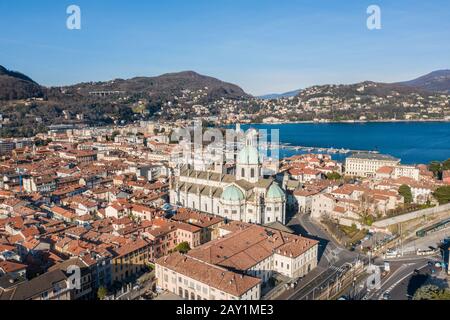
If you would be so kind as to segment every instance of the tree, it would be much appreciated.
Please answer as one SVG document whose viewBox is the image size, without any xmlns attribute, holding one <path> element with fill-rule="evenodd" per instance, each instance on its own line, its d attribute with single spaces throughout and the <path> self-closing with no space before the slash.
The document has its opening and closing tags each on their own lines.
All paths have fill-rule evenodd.
<svg viewBox="0 0 450 320">
<path fill-rule="evenodd" d="M 114 141 L 116 136 L 120 135 L 120 132 L 116 130 L 114 131 L 113 132 L 111 136 L 111 141 Z"/>
<path fill-rule="evenodd" d="M 176 246 L 175 251 L 177 251 L 184 254 L 191 250 L 190 246 L 188 242 L 182 242 L 180 243 Z"/>
<path fill-rule="evenodd" d="M 97 296 L 99 300 L 103 300 L 105 299 L 108 292 L 106 288 L 102 286 L 98 289 L 97 294 Z"/>
<path fill-rule="evenodd" d="M 408 185 L 401 185 L 398 191 L 400 195 L 401 195 L 404 197 L 404 201 L 406 204 L 410 204 L 414 201 L 413 200 L 411 189 Z"/>
<path fill-rule="evenodd" d="M 440 174 L 442 169 L 441 163 L 437 161 L 434 161 L 429 164 L 428 169 L 437 177 L 439 177 Z"/>
<path fill-rule="evenodd" d="M 339 173 L 335 172 L 330 172 L 332 173 L 328 173 L 326 176 L 328 180 L 340 180 L 342 177 Z"/>
<path fill-rule="evenodd" d="M 443 162 L 442 166 L 442 170 L 450 170 L 450 159 L 447 159 L 447 160 Z"/>
<path fill-rule="evenodd" d="M 446 204 L 450 202 L 450 186 L 444 186 L 436 189 L 436 190 L 433 194 L 436 199 L 438 200 L 439 204 Z"/>
<path fill-rule="evenodd" d="M 413 300 L 450 300 L 450 290 L 446 289 L 441 289 L 437 286 L 433 285 L 425 285 L 418 289 L 414 295 Z"/>
<path fill-rule="evenodd" d="M 366 215 L 363 219 L 364 223 L 368 226 L 372 226 L 372 225 L 374 222 L 374 217 L 371 215 L 370 214 Z"/>
</svg>

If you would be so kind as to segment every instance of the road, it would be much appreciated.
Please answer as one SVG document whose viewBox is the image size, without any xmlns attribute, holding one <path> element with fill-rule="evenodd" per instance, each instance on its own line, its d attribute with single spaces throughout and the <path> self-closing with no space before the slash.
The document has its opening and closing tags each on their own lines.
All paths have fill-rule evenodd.
<svg viewBox="0 0 450 320">
<path fill-rule="evenodd" d="M 410 259 L 406 258 L 399 260 L 394 260 L 390 261 L 391 267 L 391 271 L 382 279 L 380 287 L 369 292 L 364 296 L 363 300 L 378 300 L 383 299 L 383 293 L 390 293 L 398 286 L 403 283 L 414 274 L 415 270 L 419 270 L 427 266 L 427 261 L 433 260 L 432 257 L 411 257 Z M 406 298 L 406 293 L 402 295 Z M 400 297 L 397 293 L 396 298 Z"/>
<path fill-rule="evenodd" d="M 317 267 L 300 281 L 296 288 L 287 290 L 276 299 L 283 300 L 313 300 L 322 287 L 322 289 L 326 288 L 330 282 L 334 280 L 339 274 L 343 272 L 344 267 L 358 259 L 358 253 L 349 251 L 333 240 L 323 228 L 311 221 L 310 216 L 306 214 L 301 214 L 293 217 L 288 225 L 295 233 L 310 237 L 319 241 L 319 263 Z"/>
<path fill-rule="evenodd" d="M 448 285 L 446 280 L 446 276 L 440 279 L 435 276 L 440 274 L 440 270 L 433 265 L 428 266 L 418 269 L 417 273 L 410 274 L 410 275 L 390 290 L 390 299 L 395 300 L 410 300 L 413 296 L 417 289 L 423 285 L 431 282 L 438 285 L 440 287 L 445 287 Z"/>
</svg>

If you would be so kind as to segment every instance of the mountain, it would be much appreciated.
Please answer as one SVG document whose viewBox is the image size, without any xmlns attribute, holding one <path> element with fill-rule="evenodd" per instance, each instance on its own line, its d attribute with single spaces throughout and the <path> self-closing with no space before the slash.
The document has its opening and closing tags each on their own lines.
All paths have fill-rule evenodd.
<svg viewBox="0 0 450 320">
<path fill-rule="evenodd" d="M 108 82 L 82 83 L 67 87 L 65 89 L 73 90 L 82 95 L 86 95 L 90 92 L 107 91 L 119 91 L 131 94 L 139 93 L 155 99 L 170 99 L 174 96 L 180 96 L 184 90 L 188 90 L 192 91 L 197 90 L 201 90 L 207 92 L 207 100 L 214 100 L 224 98 L 236 99 L 251 97 L 236 85 L 229 83 L 210 77 L 199 74 L 193 71 L 183 71 L 185 72 L 163 74 L 155 77 L 137 77 L 130 79 L 116 79 Z"/>
<path fill-rule="evenodd" d="M 272 94 L 262 95 L 257 97 L 264 100 L 269 100 L 283 98 L 295 97 L 296 96 L 301 92 L 301 89 L 297 89 L 299 90 L 296 90 L 280 94 L 275 94 L 277 93 Z"/>
<path fill-rule="evenodd" d="M 413 80 L 402 82 L 396 83 L 398 84 L 410 87 L 413 87 L 429 91 L 436 92 L 441 92 L 450 93 L 450 70 L 438 70 L 425 75 Z"/>
<path fill-rule="evenodd" d="M 137 77 L 130 79 L 118 79 L 102 82 L 89 82 L 59 87 L 43 87 L 24 74 L 0 67 L 0 114 L 9 121 L 7 125 L 0 126 L 0 137 L 23 136 L 32 136 L 39 132 L 44 132 L 47 125 L 66 123 L 83 123 L 93 125 L 111 124 L 120 121 L 124 123 L 155 117 L 165 119 L 173 119 L 177 117 L 189 118 L 196 115 L 197 110 L 202 110 L 203 114 L 215 114 L 224 103 L 223 99 L 235 100 L 231 103 L 238 103 L 252 98 L 239 87 L 233 84 L 229 83 L 191 71 L 165 74 L 154 77 Z M 25 103 L 21 100 L 37 97 L 44 99 L 36 99 Z"/>
<path fill-rule="evenodd" d="M 406 86 L 405 85 L 397 84 L 381 83 L 369 81 L 364 81 L 356 84 L 324 85 L 320 85 L 314 86 L 304 89 L 299 93 L 298 97 L 305 99 L 328 97 L 347 99 L 352 98 L 356 96 L 365 97 L 369 96 L 380 97 L 398 96 L 399 97 L 407 96 L 414 93 L 422 94 L 426 94 L 428 91 L 419 88 Z"/>
<path fill-rule="evenodd" d="M 0 100 L 13 100 L 30 98 L 35 97 L 41 97 L 44 95 L 45 89 L 35 82 L 30 78 L 23 74 L 15 71 L 11 71 L 0 65 Z"/>
</svg>

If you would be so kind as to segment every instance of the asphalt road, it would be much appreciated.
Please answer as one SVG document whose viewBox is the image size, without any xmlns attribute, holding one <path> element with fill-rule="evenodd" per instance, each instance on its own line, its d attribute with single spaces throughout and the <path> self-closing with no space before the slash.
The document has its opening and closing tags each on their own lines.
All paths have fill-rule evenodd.
<svg viewBox="0 0 450 320">
<path fill-rule="evenodd" d="M 413 258 L 400 260 L 390 261 L 391 267 L 391 271 L 382 279 L 380 288 L 372 290 L 365 295 L 364 300 L 378 300 L 383 299 L 383 296 L 386 292 L 392 295 L 392 299 L 407 300 L 407 291 L 404 289 L 396 289 L 397 287 L 409 282 L 407 280 L 413 276 L 415 270 L 419 270 L 427 266 L 428 261 L 433 259 L 430 257 L 411 257 Z M 394 292 L 396 297 L 392 294 Z"/>
<path fill-rule="evenodd" d="M 358 258 L 358 254 L 350 251 L 336 243 L 327 233 L 327 232 L 318 225 L 311 221 L 310 217 L 306 213 L 292 218 L 288 225 L 297 234 L 301 234 L 315 239 L 319 241 L 319 263 L 317 267 L 300 281 L 296 288 L 287 290 L 276 299 L 283 300 L 311 300 L 315 298 L 317 293 L 322 289 L 326 288 L 330 282 L 334 281 L 338 275 L 343 272 L 343 267 L 354 261 Z"/>
<path fill-rule="evenodd" d="M 410 274 L 408 277 L 403 280 L 390 290 L 390 299 L 395 300 L 410 300 L 413 296 L 417 289 L 426 283 L 432 281 L 437 284 L 440 281 L 445 282 L 445 280 L 440 280 L 436 278 L 440 271 L 441 270 L 433 266 L 428 266 L 428 265 L 420 269 L 419 268 L 417 273 Z M 440 285 L 446 285 L 444 283 Z"/>
</svg>

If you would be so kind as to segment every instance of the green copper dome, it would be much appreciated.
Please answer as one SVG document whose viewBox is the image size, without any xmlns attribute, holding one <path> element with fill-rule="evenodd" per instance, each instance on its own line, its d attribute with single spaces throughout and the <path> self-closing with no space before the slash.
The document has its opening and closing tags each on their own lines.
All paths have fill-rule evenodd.
<svg viewBox="0 0 450 320">
<path fill-rule="evenodd" d="M 240 164 L 251 165 L 256 165 L 260 164 L 258 151 L 255 147 L 251 146 L 245 146 L 239 153 L 237 158 L 237 162 Z"/>
<path fill-rule="evenodd" d="M 267 193 L 267 198 L 274 199 L 284 199 L 285 197 L 284 191 L 275 183 L 273 183 L 269 189 Z"/>
<path fill-rule="evenodd" d="M 233 185 L 232 185 L 228 187 L 223 191 L 221 198 L 226 201 L 239 201 L 244 200 L 244 195 L 242 191 L 240 189 Z"/>
</svg>

